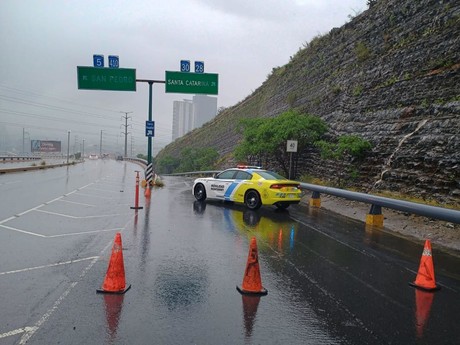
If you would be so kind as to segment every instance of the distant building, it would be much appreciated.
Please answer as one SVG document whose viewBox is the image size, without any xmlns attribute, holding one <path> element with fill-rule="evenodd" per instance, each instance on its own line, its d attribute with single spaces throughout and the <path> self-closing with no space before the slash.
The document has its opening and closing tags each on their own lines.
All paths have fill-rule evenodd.
<svg viewBox="0 0 460 345">
<path fill-rule="evenodd" d="M 184 135 L 192 129 L 193 121 L 193 105 L 192 100 L 188 100 L 184 99 L 183 101 L 173 101 L 173 115 L 172 138 L 173 141 L 180 137 Z"/>
<path fill-rule="evenodd" d="M 215 117 L 217 112 L 217 98 L 204 95 L 195 95 L 192 100 L 174 101 L 173 106 L 173 115 L 172 138 L 173 141 L 189 132 L 190 131 L 201 126 Z"/>
</svg>

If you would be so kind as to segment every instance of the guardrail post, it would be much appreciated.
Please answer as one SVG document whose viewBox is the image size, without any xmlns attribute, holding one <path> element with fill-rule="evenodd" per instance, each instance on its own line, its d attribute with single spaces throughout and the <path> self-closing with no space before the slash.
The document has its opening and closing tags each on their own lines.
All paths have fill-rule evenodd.
<svg viewBox="0 0 460 345">
<path fill-rule="evenodd" d="M 366 224 L 374 226 L 383 227 L 383 220 L 384 220 L 381 208 L 381 206 L 372 204 L 369 212 L 366 216 Z"/>
<path fill-rule="evenodd" d="M 320 192 L 314 191 L 313 190 L 312 195 L 309 201 L 309 205 L 312 207 L 315 207 L 320 208 L 321 206 Z"/>
</svg>

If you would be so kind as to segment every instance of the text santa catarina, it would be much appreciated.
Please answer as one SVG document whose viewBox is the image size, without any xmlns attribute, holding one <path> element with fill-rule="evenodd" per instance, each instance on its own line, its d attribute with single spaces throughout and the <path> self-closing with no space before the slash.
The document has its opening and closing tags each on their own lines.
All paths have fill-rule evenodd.
<svg viewBox="0 0 460 345">
<path fill-rule="evenodd" d="M 179 93 L 202 94 L 207 94 L 218 95 L 218 74 L 204 73 L 194 73 L 176 72 L 166 71 L 165 86 L 165 92 L 170 93 Z"/>
</svg>

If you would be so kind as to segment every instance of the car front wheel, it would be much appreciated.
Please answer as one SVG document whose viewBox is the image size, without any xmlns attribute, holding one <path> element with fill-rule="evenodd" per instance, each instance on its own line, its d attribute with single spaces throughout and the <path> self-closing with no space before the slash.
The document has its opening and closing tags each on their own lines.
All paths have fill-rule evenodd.
<svg viewBox="0 0 460 345">
<path fill-rule="evenodd" d="M 201 184 L 197 184 L 194 189 L 194 195 L 196 199 L 196 200 L 200 201 L 204 201 L 206 198 L 206 191 L 204 185 L 200 183 Z"/>
<path fill-rule="evenodd" d="M 248 190 L 250 191 L 246 192 L 245 199 L 245 204 L 249 209 L 254 210 L 258 209 L 260 208 L 262 204 L 260 196 L 258 192 L 254 190 Z"/>
</svg>

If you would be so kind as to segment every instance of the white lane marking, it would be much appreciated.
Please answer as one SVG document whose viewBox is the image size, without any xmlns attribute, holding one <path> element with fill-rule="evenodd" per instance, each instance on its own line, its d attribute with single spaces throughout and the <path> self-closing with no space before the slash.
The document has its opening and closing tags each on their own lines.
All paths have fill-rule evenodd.
<svg viewBox="0 0 460 345">
<path fill-rule="evenodd" d="M 56 300 L 54 304 L 37 322 L 31 330 L 22 336 L 19 342 L 20 345 L 26 344 L 28 341 L 38 330 L 50 317 L 58 308 L 60 304 L 64 301 L 71 291 L 78 283 L 78 281 L 71 283 L 68 289 Z M 79 277 L 81 280 L 97 261 L 99 259 L 95 257 L 90 263 L 83 271 Z"/>
<path fill-rule="evenodd" d="M 28 210 L 22 212 L 17 214 L 17 215 L 10 217 L 6 219 L 1 220 L 0 223 L 1 224 L 5 223 L 13 219 L 28 213 L 32 211 L 36 210 L 48 204 L 62 199 L 62 198 L 72 194 L 82 189 L 86 188 L 95 183 L 90 183 L 86 185 L 64 195 L 51 200 L 47 202 L 41 204 Z"/>
<path fill-rule="evenodd" d="M 103 215 L 83 216 L 75 216 L 59 213 L 48 211 L 37 209 L 34 210 L 34 211 L 63 217 L 75 219 L 86 219 L 93 218 L 112 217 L 124 215 L 129 213 L 121 214 L 113 214 Z"/>
<path fill-rule="evenodd" d="M 30 209 L 17 214 L 16 216 L 19 217 L 24 215 L 30 212 L 38 209 L 46 205 L 45 203 L 44 203 L 40 205 Z"/>
<path fill-rule="evenodd" d="M 14 216 L 7 218 L 1 221 L 0 220 L 0 225 L 16 218 L 17 218 L 17 216 Z"/>
<path fill-rule="evenodd" d="M 0 339 L 19 334 L 23 333 L 27 333 L 36 331 L 35 327 L 23 327 L 25 328 L 21 328 L 14 330 L 1 334 L 0 335 Z"/>
<path fill-rule="evenodd" d="M 15 228 L 7 226 L 0 224 L 0 227 L 17 232 L 18 232 L 22 233 L 39 237 L 45 238 L 47 236 L 39 234 L 23 230 L 22 230 Z"/>
<path fill-rule="evenodd" d="M 91 260 L 99 258 L 98 256 L 92 256 L 92 257 L 77 259 L 64 262 L 60 262 L 52 264 L 46 265 L 37 266 L 28 268 L 10 271 L 4 272 L 0 272 L 0 276 L 3 275 L 19 273 L 26 272 L 39 269 L 54 267 L 58 266 L 71 264 L 89 260 Z"/>
<path fill-rule="evenodd" d="M 56 301 L 53 306 L 53 307 L 48 310 L 36 324 L 32 327 L 30 331 L 23 335 L 20 340 L 19 344 L 22 345 L 26 344 L 28 341 L 39 329 L 50 317 L 58 308 L 60 304 L 64 301 L 67 296 L 71 291 L 78 283 L 78 281 L 72 283 L 69 287 Z M 81 281 L 98 260 L 98 258 L 94 258 L 91 262 L 82 272 L 79 277 L 79 281 Z M 101 257 L 106 250 L 112 245 L 112 240 L 100 251 L 99 257 Z M 134 219 L 134 216 L 132 220 L 131 218 L 125 225 L 120 232 L 122 232 L 126 227 L 128 223 Z"/>
<path fill-rule="evenodd" d="M 58 200 L 61 202 L 69 203 L 85 206 L 94 207 L 97 205 L 91 204 L 81 203 L 72 201 L 64 200 Z"/>
<path fill-rule="evenodd" d="M 37 233 L 27 231 L 12 227 L 0 224 L 0 227 L 17 232 L 44 238 L 54 238 L 72 236 L 82 235 L 94 233 L 105 232 L 115 231 L 119 231 L 121 227 L 110 229 L 105 229 L 88 231 L 69 233 L 53 235 L 44 235 Z"/>
</svg>

